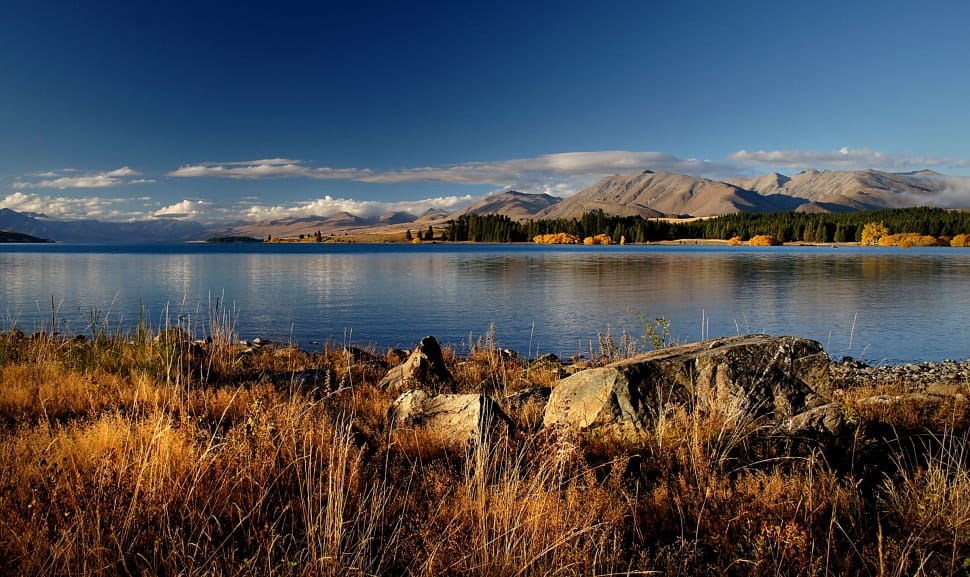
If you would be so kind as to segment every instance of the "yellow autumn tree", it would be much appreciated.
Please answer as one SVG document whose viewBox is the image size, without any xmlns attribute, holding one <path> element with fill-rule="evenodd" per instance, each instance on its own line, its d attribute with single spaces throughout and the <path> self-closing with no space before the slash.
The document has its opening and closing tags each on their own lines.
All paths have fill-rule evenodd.
<svg viewBox="0 0 970 577">
<path fill-rule="evenodd" d="M 864 226 L 861 237 L 861 244 L 866 245 L 877 245 L 882 237 L 889 235 L 889 229 L 885 226 L 883 222 L 870 222 Z"/>
</svg>

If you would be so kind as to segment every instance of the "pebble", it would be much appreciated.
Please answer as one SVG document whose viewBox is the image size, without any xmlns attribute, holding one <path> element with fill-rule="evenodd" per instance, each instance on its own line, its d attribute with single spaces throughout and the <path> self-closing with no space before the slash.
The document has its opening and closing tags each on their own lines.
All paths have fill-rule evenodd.
<svg viewBox="0 0 970 577">
<path fill-rule="evenodd" d="M 848 386 L 879 384 L 904 384 L 916 390 L 924 389 L 928 386 L 945 384 L 954 385 L 968 385 L 967 375 L 970 375 L 970 360 L 959 362 L 948 359 L 939 362 L 909 363 L 902 365 L 869 366 L 850 357 L 832 363 L 832 374 L 835 381 Z"/>
</svg>

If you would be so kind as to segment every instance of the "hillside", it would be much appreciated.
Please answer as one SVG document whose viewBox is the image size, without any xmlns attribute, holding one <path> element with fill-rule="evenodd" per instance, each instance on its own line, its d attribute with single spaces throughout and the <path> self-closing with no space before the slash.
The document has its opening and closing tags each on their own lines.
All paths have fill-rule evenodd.
<svg viewBox="0 0 970 577">
<path fill-rule="evenodd" d="M 912 173 L 888 173 L 874 170 L 856 171 L 826 171 L 808 170 L 793 176 L 777 193 L 805 199 L 822 206 L 831 206 L 854 210 L 890 208 L 903 208 L 923 205 L 934 204 L 934 193 L 942 192 L 945 187 L 941 180 L 934 177 L 942 176 L 929 170 Z"/>
<path fill-rule="evenodd" d="M 15 230 L 21 233 L 62 242 L 146 242 L 203 240 L 208 237 L 205 226 L 197 222 L 171 219 L 161 219 L 127 222 L 109 222 L 90 219 L 82 220 L 55 220 L 40 216 L 29 215 L 4 208 L 0 210 L 0 230 Z"/>
<path fill-rule="evenodd" d="M 32 236 L 70 242 L 101 242 L 190 241 L 222 236 L 237 236 L 294 238 L 319 232 L 326 236 L 404 233 L 408 229 L 442 228 L 448 221 L 464 215 L 501 215 L 518 222 L 537 219 L 578 218 L 587 213 L 600 210 L 610 216 L 638 216 L 648 218 L 710 217 L 730 214 L 793 211 L 809 213 L 840 213 L 874 209 L 931 206 L 949 208 L 953 197 L 948 185 L 953 179 L 929 170 L 903 173 L 891 173 L 873 170 L 853 171 L 804 171 L 791 177 L 777 173 L 751 178 L 738 178 L 721 181 L 669 172 L 647 170 L 639 174 L 609 176 L 565 199 L 548 195 L 509 191 L 487 196 L 465 208 L 449 214 L 435 208 L 420 215 L 399 211 L 376 217 L 363 217 L 345 212 L 335 214 L 204 226 L 196 222 L 171 219 L 158 219 L 121 223 L 92 220 L 56 220 L 0 208 L 0 230 L 15 230 Z"/>
<path fill-rule="evenodd" d="M 16 232 L 3 230 L 0 230 L 0 243 L 44 243 L 51 242 L 46 239 L 40 238 L 34 236 Z"/>
<path fill-rule="evenodd" d="M 544 210 L 561 202 L 561 198 L 545 194 L 531 194 L 514 191 L 509 191 L 487 196 L 478 202 L 464 209 L 450 215 L 449 218 L 454 218 L 464 215 L 479 214 L 477 215 L 494 214 L 506 216 L 513 220 L 523 220 L 532 218 Z"/>
<path fill-rule="evenodd" d="M 667 172 L 646 171 L 637 175 L 608 177 L 538 214 L 537 218 L 576 218 L 589 211 L 601 209 L 607 214 L 619 216 L 640 215 L 646 217 L 695 217 L 714 216 L 739 212 L 762 212 L 793 209 L 802 203 L 780 195 L 771 197 L 724 182 Z"/>
<path fill-rule="evenodd" d="M 772 194 L 778 192 L 791 180 L 788 176 L 775 172 L 768 174 L 753 178 L 743 178 L 725 179 L 726 183 L 735 185 L 748 190 L 757 192 L 763 195 Z"/>
</svg>

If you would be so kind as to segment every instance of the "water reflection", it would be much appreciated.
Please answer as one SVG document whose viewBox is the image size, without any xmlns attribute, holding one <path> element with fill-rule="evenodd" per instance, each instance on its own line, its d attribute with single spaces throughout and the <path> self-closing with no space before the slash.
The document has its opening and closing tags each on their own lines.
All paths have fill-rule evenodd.
<svg viewBox="0 0 970 577">
<path fill-rule="evenodd" d="M 819 340 L 834 357 L 848 354 L 880 363 L 970 357 L 966 327 L 970 298 L 964 288 L 970 276 L 970 253 L 953 249 L 909 251 L 784 248 L 777 250 L 616 247 L 598 250 L 525 247 L 267 247 L 220 249 L 181 246 L 124 250 L 76 249 L 0 250 L 0 313 L 5 324 L 33 330 L 50 325 L 52 295 L 60 324 L 82 332 L 95 310 L 113 317 L 119 326 L 145 315 L 154 325 L 189 317 L 204 325 L 216 302 L 232 311 L 232 320 L 242 336 L 293 340 L 304 345 L 330 338 L 408 347 L 429 333 L 460 348 L 495 325 L 500 344 L 524 352 L 569 355 L 595 348 L 598 332 L 643 336 L 637 316 L 669 318 L 678 341 L 751 332 L 798 335 Z"/>
</svg>

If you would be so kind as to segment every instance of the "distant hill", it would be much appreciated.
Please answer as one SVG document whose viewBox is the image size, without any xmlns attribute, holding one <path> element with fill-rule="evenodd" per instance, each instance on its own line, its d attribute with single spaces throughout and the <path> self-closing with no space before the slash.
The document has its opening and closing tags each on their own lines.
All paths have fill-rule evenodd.
<svg viewBox="0 0 970 577">
<path fill-rule="evenodd" d="M 747 179 L 738 178 L 725 180 L 726 183 L 735 185 L 745 189 L 757 192 L 763 195 L 772 194 L 777 192 L 783 188 L 791 179 L 787 176 L 777 173 L 771 173 L 769 174 Z"/>
<path fill-rule="evenodd" d="M 49 240 L 17 232 L 0 230 L 0 243 L 46 243 L 50 242 Z"/>
<path fill-rule="evenodd" d="M 622 216 L 637 214 L 648 217 L 704 217 L 746 212 L 798 211 L 803 212 L 835 212 L 923 206 L 946 206 L 943 194 L 948 188 L 942 174 L 927 170 L 904 173 L 890 173 L 874 170 L 852 171 L 826 171 L 808 170 L 791 177 L 776 173 L 748 179 L 731 179 L 725 182 L 668 172 L 654 172 L 649 170 L 637 175 L 608 177 L 538 214 L 536 218 L 575 218 L 592 210 L 602 210 L 608 214 Z"/>
<path fill-rule="evenodd" d="M 922 171 L 910 173 L 888 173 L 874 170 L 854 171 L 826 171 L 808 170 L 793 176 L 778 192 L 839 210 L 860 210 L 890 208 L 903 208 L 931 204 L 935 204 L 935 196 L 945 189 L 945 183 L 937 177 L 943 176 L 931 171 Z"/>
<path fill-rule="evenodd" d="M 537 218 L 576 218 L 592 210 L 602 210 L 608 214 L 620 216 L 639 215 L 646 217 L 702 217 L 744 212 L 762 212 L 782 210 L 792 210 L 801 203 L 781 196 L 771 198 L 741 187 L 723 182 L 668 172 L 646 171 L 637 175 L 608 177 L 538 214 Z"/>
<path fill-rule="evenodd" d="M 107 222 L 95 220 L 56 220 L 28 215 L 4 208 L 0 210 L 0 229 L 13 230 L 33 236 L 66 242 L 146 242 L 203 240 L 208 237 L 204 226 L 195 222 L 170 219 L 159 219 L 130 222 Z"/>
<path fill-rule="evenodd" d="M 203 240 L 213 237 L 246 236 L 257 238 L 308 236 L 318 231 L 327 236 L 334 235 L 400 231 L 404 228 L 443 227 L 448 220 L 469 214 L 499 214 L 517 221 L 532 219 L 578 218 L 590 211 L 601 210 L 608 215 L 654 217 L 707 217 L 746 212 L 762 213 L 784 211 L 817 212 L 847 212 L 872 209 L 932 206 L 947 208 L 950 178 L 929 170 L 900 173 L 891 173 L 873 170 L 851 171 L 829 171 L 807 170 L 790 177 L 777 173 L 751 178 L 738 178 L 721 181 L 670 172 L 645 170 L 640 174 L 610 176 L 564 199 L 548 195 L 509 191 L 488 196 L 461 210 L 450 214 L 438 209 L 431 209 L 420 215 L 401 211 L 367 218 L 345 212 L 327 216 L 315 216 L 207 226 L 191 221 L 158 219 L 121 223 L 92 220 L 54 220 L 47 217 L 0 209 L 0 230 L 11 230 L 35 237 L 70 242 L 126 242 Z"/>
<path fill-rule="evenodd" d="M 528 219 L 561 202 L 561 198 L 545 194 L 532 194 L 515 191 L 508 191 L 487 196 L 478 202 L 462 210 L 452 214 L 450 218 L 474 214 L 494 214 L 506 216 L 513 220 L 519 221 Z"/>
<path fill-rule="evenodd" d="M 418 218 L 416 216 L 407 212 L 399 211 L 383 215 L 376 221 L 380 224 L 386 225 L 405 224 L 413 222 Z"/>
</svg>

